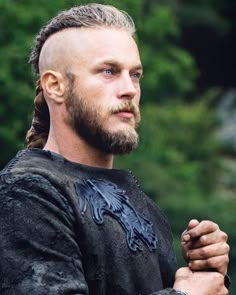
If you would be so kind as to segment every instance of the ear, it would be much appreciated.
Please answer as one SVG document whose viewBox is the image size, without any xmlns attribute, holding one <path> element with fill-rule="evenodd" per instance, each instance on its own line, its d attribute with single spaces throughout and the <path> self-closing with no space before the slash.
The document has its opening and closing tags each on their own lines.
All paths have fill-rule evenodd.
<svg viewBox="0 0 236 295">
<path fill-rule="evenodd" d="M 41 87 L 43 88 L 44 94 L 46 97 L 58 104 L 60 104 L 64 102 L 65 97 L 65 91 L 66 87 L 65 80 L 60 72 L 51 71 L 47 71 L 42 74 L 40 79 L 41 81 Z"/>
</svg>

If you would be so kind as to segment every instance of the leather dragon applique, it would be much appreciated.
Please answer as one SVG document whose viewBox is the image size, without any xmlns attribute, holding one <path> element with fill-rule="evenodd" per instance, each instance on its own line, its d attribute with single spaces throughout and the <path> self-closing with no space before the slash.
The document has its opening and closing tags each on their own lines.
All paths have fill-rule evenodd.
<svg viewBox="0 0 236 295">
<path fill-rule="evenodd" d="M 89 204 L 93 220 L 97 224 L 102 224 L 104 221 L 104 215 L 107 214 L 116 219 L 126 232 L 128 247 L 133 251 L 142 250 L 142 242 L 147 246 L 150 251 L 157 249 L 157 237 L 152 228 L 152 223 L 146 218 L 137 212 L 130 203 L 125 190 L 120 189 L 113 183 L 105 180 L 95 179 L 83 179 L 83 183 L 76 183 L 75 186 L 76 191 L 80 198 L 80 209 L 83 216 L 87 208 L 87 203 Z"/>
</svg>

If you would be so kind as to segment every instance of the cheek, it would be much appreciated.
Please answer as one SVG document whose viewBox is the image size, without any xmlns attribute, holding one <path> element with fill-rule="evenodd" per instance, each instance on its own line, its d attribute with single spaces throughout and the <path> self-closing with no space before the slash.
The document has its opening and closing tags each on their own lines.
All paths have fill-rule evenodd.
<svg viewBox="0 0 236 295">
<path fill-rule="evenodd" d="M 140 102 L 141 94 L 141 90 L 140 86 L 138 86 L 137 93 L 137 98 L 138 104 Z"/>
<path fill-rule="evenodd" d="M 87 100 L 88 104 L 92 107 L 92 106 L 97 107 L 103 109 L 109 108 L 109 104 L 110 106 L 112 103 L 112 94 L 106 86 L 96 85 L 92 85 L 83 89 L 83 90 L 81 93 L 81 97 Z"/>
<path fill-rule="evenodd" d="M 141 97 L 141 93 L 140 89 L 136 91 L 138 92 L 137 93 L 133 100 L 133 103 L 137 106 L 139 107 Z"/>
<path fill-rule="evenodd" d="M 89 95 L 94 97 L 94 98 L 103 96 L 109 91 L 111 91 L 112 86 L 107 84 L 109 83 L 105 83 L 95 75 L 93 76 L 88 78 L 82 79 L 81 80 L 78 86 L 79 91 L 82 91 L 86 96 Z"/>
</svg>

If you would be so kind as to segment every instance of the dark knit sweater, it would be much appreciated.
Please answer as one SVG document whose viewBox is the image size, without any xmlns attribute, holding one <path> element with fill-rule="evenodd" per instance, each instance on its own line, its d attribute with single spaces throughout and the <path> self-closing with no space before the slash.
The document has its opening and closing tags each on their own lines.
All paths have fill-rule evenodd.
<svg viewBox="0 0 236 295">
<path fill-rule="evenodd" d="M 21 150 L 17 155 L 0 173 L 0 295 L 15 295 L 28 294 L 32 295 L 67 294 L 114 295 L 164 295 L 177 294 L 172 288 L 176 269 L 176 262 L 173 250 L 171 232 L 165 217 L 159 208 L 143 193 L 134 177 L 130 172 L 116 169 L 103 169 L 86 166 L 71 162 L 56 154 L 38 149 Z"/>
</svg>

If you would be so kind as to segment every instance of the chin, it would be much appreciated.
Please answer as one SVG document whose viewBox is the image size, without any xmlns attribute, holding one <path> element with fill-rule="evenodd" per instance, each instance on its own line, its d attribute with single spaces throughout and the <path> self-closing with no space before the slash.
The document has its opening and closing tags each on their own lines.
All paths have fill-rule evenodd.
<svg viewBox="0 0 236 295">
<path fill-rule="evenodd" d="M 133 119 L 129 118 L 122 118 L 121 120 L 121 124 L 128 126 L 133 126 L 131 127 L 135 128 L 136 123 L 134 119 L 132 118 Z"/>
<path fill-rule="evenodd" d="M 110 134 L 115 134 L 119 133 L 126 134 L 132 133 L 132 134 L 136 133 L 135 127 L 135 123 L 134 121 L 131 121 L 127 122 L 120 122 L 120 124 L 111 124 L 109 128 L 107 129 Z"/>
</svg>

